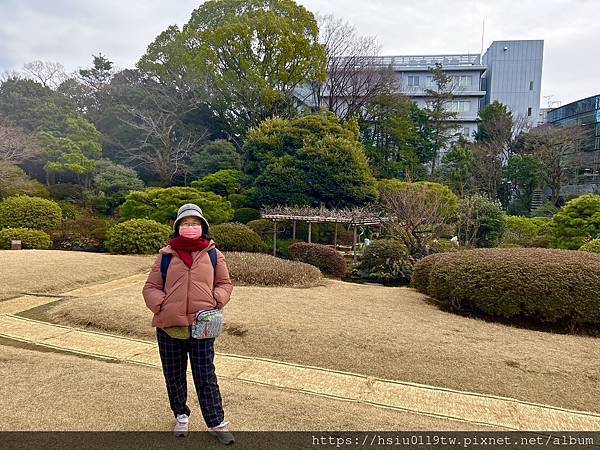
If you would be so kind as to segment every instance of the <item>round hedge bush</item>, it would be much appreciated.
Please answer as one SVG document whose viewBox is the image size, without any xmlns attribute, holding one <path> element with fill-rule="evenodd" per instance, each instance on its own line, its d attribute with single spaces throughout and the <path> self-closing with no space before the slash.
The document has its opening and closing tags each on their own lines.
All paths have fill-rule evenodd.
<svg viewBox="0 0 600 450">
<path fill-rule="evenodd" d="M 269 250 L 267 246 L 261 239 L 259 235 L 248 226 L 240 223 L 227 223 L 216 225 L 211 227 L 211 233 L 217 247 L 222 251 L 252 252 L 261 253 L 265 253 Z"/>
<path fill-rule="evenodd" d="M 172 229 L 168 226 L 149 219 L 133 219 L 118 224 L 109 229 L 106 235 L 106 246 L 109 251 L 113 253 L 124 254 L 152 254 L 157 253 L 159 249 L 168 244 L 169 239 Z"/>
<path fill-rule="evenodd" d="M 291 259 L 313 265 L 321 270 L 325 274 L 340 278 L 346 274 L 347 269 L 347 265 L 343 256 L 334 249 L 320 244 L 300 242 L 289 245 L 288 250 L 288 254 Z"/>
<path fill-rule="evenodd" d="M 56 202 L 38 197 L 20 196 L 14 196 L 0 202 L 0 228 L 25 228 L 39 230 L 49 232 L 59 227 L 61 223 L 62 211 L 60 207 Z"/>
<path fill-rule="evenodd" d="M 313 287 L 322 283 L 322 275 L 318 268 L 301 262 L 286 260 L 266 254 L 239 252 L 227 252 L 225 255 L 232 281 L 237 284 L 257 286 L 275 286 L 301 288 Z"/>
<path fill-rule="evenodd" d="M 600 239 L 594 239 L 581 246 L 579 250 L 582 251 L 597 253 L 600 253 Z"/>
<path fill-rule="evenodd" d="M 424 257 L 416 262 L 413 267 L 411 279 L 411 285 L 421 293 L 428 294 L 429 276 L 434 264 L 450 253 L 440 252 Z"/>
<path fill-rule="evenodd" d="M 21 240 L 22 248 L 25 249 L 40 249 L 45 250 L 50 248 L 52 244 L 52 240 L 48 234 L 42 231 L 23 228 L 5 228 L 0 231 L 0 249 L 11 249 L 11 240 Z"/>
<path fill-rule="evenodd" d="M 571 327 L 600 325 L 600 255 L 586 252 L 534 248 L 536 249 L 481 249 L 433 255 L 423 259 L 414 266 L 413 283 L 417 289 L 440 301 L 453 311 L 460 312 L 472 311 L 503 319 L 524 318 L 539 322 L 552 323 Z"/>
<path fill-rule="evenodd" d="M 357 272 L 361 277 L 374 280 L 401 283 L 405 283 L 410 281 L 412 268 L 414 262 L 410 255 L 406 246 L 396 239 L 376 239 L 366 247 L 363 258 L 357 268 Z"/>
</svg>

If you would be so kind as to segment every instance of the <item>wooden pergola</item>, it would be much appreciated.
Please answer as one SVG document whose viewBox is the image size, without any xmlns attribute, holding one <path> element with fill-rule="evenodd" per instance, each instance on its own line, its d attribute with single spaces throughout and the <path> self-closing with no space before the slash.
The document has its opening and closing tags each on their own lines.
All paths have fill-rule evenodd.
<svg viewBox="0 0 600 450">
<path fill-rule="evenodd" d="M 362 226 L 380 226 L 385 219 L 381 216 L 381 212 L 373 206 L 363 207 L 357 207 L 350 209 L 333 209 L 309 207 L 283 206 L 280 205 L 271 207 L 264 207 L 261 211 L 261 218 L 267 219 L 274 222 L 273 237 L 273 255 L 276 256 L 276 244 L 277 222 L 292 221 L 293 225 L 293 240 L 296 236 L 296 225 L 297 221 L 308 222 L 308 242 L 311 243 L 312 231 L 311 227 L 312 223 L 335 223 L 334 242 L 334 247 L 337 251 L 337 238 L 338 224 L 350 224 L 353 228 L 353 259 L 356 259 L 357 227 Z"/>
</svg>

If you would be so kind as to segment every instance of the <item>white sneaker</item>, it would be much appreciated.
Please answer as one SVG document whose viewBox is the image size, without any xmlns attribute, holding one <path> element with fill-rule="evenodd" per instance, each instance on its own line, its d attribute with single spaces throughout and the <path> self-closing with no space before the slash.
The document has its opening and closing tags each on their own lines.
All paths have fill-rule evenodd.
<svg viewBox="0 0 600 450">
<path fill-rule="evenodd" d="M 189 419 L 187 415 L 185 414 L 181 414 L 177 416 L 174 431 L 175 436 L 179 437 L 183 437 L 187 436 L 188 432 L 189 424 Z"/>
<path fill-rule="evenodd" d="M 229 422 L 224 420 L 222 423 L 217 426 L 210 428 L 209 429 L 208 433 L 213 436 L 217 438 L 221 443 L 228 445 L 234 442 L 234 438 L 233 434 L 229 430 Z"/>
</svg>

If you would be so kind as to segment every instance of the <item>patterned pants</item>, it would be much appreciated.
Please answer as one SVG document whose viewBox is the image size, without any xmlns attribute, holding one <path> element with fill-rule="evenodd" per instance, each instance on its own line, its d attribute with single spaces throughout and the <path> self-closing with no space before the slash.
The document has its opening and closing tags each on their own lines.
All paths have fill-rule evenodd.
<svg viewBox="0 0 600 450">
<path fill-rule="evenodd" d="M 183 414 L 191 415 L 190 409 L 187 405 L 187 364 L 189 352 L 193 378 L 200 405 L 202 415 L 207 426 L 212 427 L 219 425 L 224 419 L 224 412 L 222 406 L 222 401 L 213 362 L 214 358 L 214 338 L 210 339 L 178 339 L 170 337 L 165 331 L 157 327 L 157 339 L 170 405 L 174 415 Z"/>
</svg>

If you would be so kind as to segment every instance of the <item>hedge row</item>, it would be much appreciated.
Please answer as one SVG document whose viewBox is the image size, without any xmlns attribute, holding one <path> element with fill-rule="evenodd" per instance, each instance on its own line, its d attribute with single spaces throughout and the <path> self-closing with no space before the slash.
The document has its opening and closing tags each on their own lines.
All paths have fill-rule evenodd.
<svg viewBox="0 0 600 450">
<path fill-rule="evenodd" d="M 11 249 L 11 240 L 20 240 L 21 242 L 22 249 L 40 249 L 44 250 L 50 248 L 52 244 L 52 240 L 48 234 L 42 231 L 23 228 L 5 228 L 0 231 L 0 249 Z"/>
<path fill-rule="evenodd" d="M 432 255 L 420 260 L 413 269 L 412 284 L 420 291 L 440 301 L 453 311 L 459 312 L 476 311 L 492 317 L 507 318 L 527 318 L 535 321 L 573 326 L 582 325 L 600 325 L 600 255 L 586 252 L 548 249 L 477 249 L 453 253 L 447 253 Z"/>
</svg>

